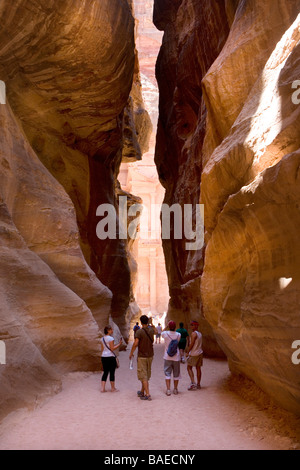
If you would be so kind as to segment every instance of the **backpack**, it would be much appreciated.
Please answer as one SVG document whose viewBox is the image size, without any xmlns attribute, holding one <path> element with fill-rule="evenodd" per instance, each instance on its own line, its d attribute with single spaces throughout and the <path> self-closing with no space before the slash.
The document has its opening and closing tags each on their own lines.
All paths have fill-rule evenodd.
<svg viewBox="0 0 300 470">
<path fill-rule="evenodd" d="M 167 352 L 168 356 L 173 357 L 177 353 L 178 345 L 178 340 L 176 339 L 171 339 L 169 335 L 168 335 L 171 340 L 171 341 L 168 347 Z"/>
</svg>

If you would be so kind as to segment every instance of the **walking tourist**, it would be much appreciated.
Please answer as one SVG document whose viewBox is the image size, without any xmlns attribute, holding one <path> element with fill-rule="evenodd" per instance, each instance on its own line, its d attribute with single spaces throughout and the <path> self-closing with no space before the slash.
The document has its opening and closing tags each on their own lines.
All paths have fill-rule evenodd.
<svg viewBox="0 0 300 470">
<path fill-rule="evenodd" d="M 135 336 L 136 330 L 137 332 L 140 328 L 139 324 L 137 321 L 135 325 L 133 328 L 134 334 L 134 338 Z"/>
<path fill-rule="evenodd" d="M 158 341 L 159 339 L 159 343 L 160 345 L 161 341 L 162 328 L 160 323 L 158 323 L 158 325 L 156 329 L 157 329 L 156 340 L 156 345 Z"/>
<path fill-rule="evenodd" d="M 149 319 L 146 315 L 142 315 L 140 319 L 142 327 L 135 334 L 135 338 L 130 354 L 129 359 L 131 360 L 134 356 L 134 352 L 138 347 L 137 369 L 137 373 L 138 379 L 141 383 L 141 390 L 137 392 L 141 400 L 151 400 L 151 397 L 149 389 L 149 383 L 151 376 L 151 372 L 152 364 L 154 353 L 153 345 L 154 339 L 154 335 L 157 334 L 157 330 L 153 325 L 151 319 L 149 325 Z"/>
</svg>

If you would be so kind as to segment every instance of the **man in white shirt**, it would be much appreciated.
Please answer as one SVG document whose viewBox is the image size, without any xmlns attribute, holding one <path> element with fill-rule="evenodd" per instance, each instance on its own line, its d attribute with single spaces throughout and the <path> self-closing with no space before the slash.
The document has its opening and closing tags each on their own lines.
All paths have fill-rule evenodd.
<svg viewBox="0 0 300 470">
<path fill-rule="evenodd" d="M 197 321 L 192 321 L 191 324 L 192 331 L 191 338 L 187 353 L 187 369 L 191 380 L 191 384 L 188 390 L 192 391 L 201 389 L 201 379 L 202 375 L 201 368 L 203 364 L 202 334 L 198 331 L 199 325 Z M 196 367 L 197 377 L 197 385 L 195 382 L 194 376 L 193 367 Z"/>
<path fill-rule="evenodd" d="M 169 331 L 163 331 L 162 336 L 165 342 L 164 365 L 164 370 L 167 390 L 166 392 L 167 396 L 171 396 L 171 377 L 173 372 L 174 388 L 173 394 L 178 395 L 178 385 L 180 377 L 180 353 L 178 348 L 178 344 L 182 335 L 174 330 L 176 330 L 176 324 L 174 321 L 170 321 L 168 324 Z M 169 351 L 169 347 L 172 341 L 174 341 L 174 352 Z M 169 355 L 168 352 L 172 354 L 173 355 Z M 175 345 L 177 341 L 177 346 Z"/>
</svg>

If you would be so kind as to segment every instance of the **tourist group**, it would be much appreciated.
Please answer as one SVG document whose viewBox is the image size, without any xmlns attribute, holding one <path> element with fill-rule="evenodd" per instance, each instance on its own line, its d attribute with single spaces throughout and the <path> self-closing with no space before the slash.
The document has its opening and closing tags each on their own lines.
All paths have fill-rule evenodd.
<svg viewBox="0 0 300 470">
<path fill-rule="evenodd" d="M 154 326 L 152 319 L 143 314 L 140 318 L 141 327 L 138 322 L 134 327 L 134 342 L 129 357 L 131 364 L 133 360 L 135 351 L 138 350 L 137 361 L 137 375 L 138 379 L 141 383 L 141 389 L 136 393 L 141 400 L 151 400 L 149 385 L 154 354 L 154 338 L 156 344 L 161 342 L 161 338 L 163 338 L 165 347 L 164 354 L 164 370 L 166 386 L 166 396 L 172 396 L 171 383 L 173 377 L 173 394 L 178 396 L 178 386 L 180 378 L 180 368 L 181 364 L 186 362 L 188 373 L 191 381 L 188 391 L 196 391 L 201 389 L 201 368 L 203 363 L 202 335 L 198 330 L 200 324 L 196 321 L 192 321 L 190 325 L 192 332 L 190 336 L 183 323 L 179 324 L 178 330 L 174 321 L 169 321 L 167 327 L 163 330 L 161 324 Z M 113 334 L 113 327 L 107 326 L 104 331 L 104 336 L 101 340 L 101 345 L 103 372 L 101 383 L 101 392 L 106 393 L 106 383 L 109 375 L 112 393 L 118 391 L 115 385 L 115 372 L 118 367 L 118 359 L 115 351 L 122 345 L 123 339 L 115 345 Z"/>
</svg>

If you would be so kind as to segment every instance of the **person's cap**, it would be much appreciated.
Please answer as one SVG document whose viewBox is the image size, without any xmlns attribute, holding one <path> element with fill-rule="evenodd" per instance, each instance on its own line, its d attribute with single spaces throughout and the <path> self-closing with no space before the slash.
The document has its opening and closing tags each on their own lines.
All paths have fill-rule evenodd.
<svg viewBox="0 0 300 470">
<path fill-rule="evenodd" d="M 191 325 L 199 325 L 199 322 L 195 321 L 191 321 Z"/>
<path fill-rule="evenodd" d="M 168 324 L 168 327 L 171 329 L 175 329 L 176 327 L 176 323 L 174 321 L 170 321 Z"/>
</svg>

